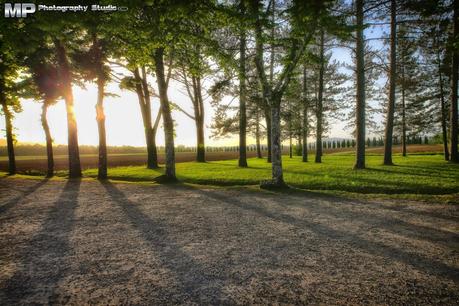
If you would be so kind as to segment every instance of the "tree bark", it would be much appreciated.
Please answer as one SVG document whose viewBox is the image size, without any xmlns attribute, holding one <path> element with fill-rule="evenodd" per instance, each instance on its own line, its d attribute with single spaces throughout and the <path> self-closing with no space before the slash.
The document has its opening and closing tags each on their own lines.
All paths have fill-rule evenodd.
<svg viewBox="0 0 459 306">
<path fill-rule="evenodd" d="M 437 52 L 438 68 L 439 80 L 440 90 L 441 118 L 442 138 L 444 150 L 444 159 L 448 162 L 450 158 L 449 153 L 448 143 L 447 126 L 447 116 L 446 105 L 444 89 L 443 84 L 443 78 L 441 70 L 441 64 L 439 55 Z"/>
<path fill-rule="evenodd" d="M 103 76 L 99 75 L 97 81 L 98 91 L 98 95 L 96 107 L 96 118 L 98 127 L 99 139 L 99 144 L 98 175 L 98 179 L 102 180 L 107 179 L 107 154 L 106 137 L 105 118 L 104 107 L 103 103 L 105 91 L 105 81 Z"/>
<path fill-rule="evenodd" d="M 280 115 L 280 101 L 273 101 L 271 108 L 271 117 L 272 121 L 271 131 L 272 157 L 272 180 L 274 185 L 280 187 L 286 185 L 283 178 L 282 161 L 282 150 L 280 140 L 281 136 Z"/>
<path fill-rule="evenodd" d="M 70 67 L 65 48 L 60 40 L 55 40 L 56 54 L 57 52 L 58 68 L 59 74 L 63 88 L 63 96 L 65 101 L 67 114 L 68 136 L 69 173 L 69 178 L 77 178 L 81 177 L 81 170 L 78 141 L 78 133 L 77 124 L 74 111 L 74 101 L 73 97 Z"/>
<path fill-rule="evenodd" d="M 246 30 L 242 29 L 240 35 L 240 43 L 239 74 L 239 159 L 238 163 L 239 167 L 247 167 L 246 140 L 247 125 L 246 104 L 246 36 L 245 31 Z M 241 13 L 244 14 L 245 10 L 243 2 L 245 1 L 241 1 Z"/>
<path fill-rule="evenodd" d="M 308 144 L 307 139 L 309 130 L 308 113 L 308 104 L 307 79 L 307 70 L 305 66 L 303 69 L 303 120 L 302 139 L 303 137 L 302 146 L 302 161 L 304 162 L 308 162 Z"/>
<path fill-rule="evenodd" d="M 16 174 L 16 167 L 14 147 L 13 127 L 12 122 L 12 115 L 6 103 L 6 98 L 4 94 L 3 89 L 0 94 L 1 94 L 1 103 L 4 115 L 5 115 L 6 135 L 7 144 L 8 160 L 8 172 L 11 176 L 12 175 Z"/>
<path fill-rule="evenodd" d="M 272 162 L 272 157 L 271 132 L 271 117 L 270 110 L 268 105 L 265 105 L 264 108 L 265 118 L 267 134 L 267 162 L 270 163 Z M 264 97 L 263 99 L 265 102 L 263 103 L 267 104 L 266 97 Z"/>
<path fill-rule="evenodd" d="M 458 147 L 458 91 L 459 49 L 457 46 L 453 46 L 452 65 L 451 90 L 451 130 L 450 134 L 451 140 L 451 161 L 457 163 L 459 162 Z M 453 42 L 457 42 L 459 39 L 459 0 L 454 0 L 453 4 L 454 8 L 453 18 L 454 22 L 453 37 Z"/>
<path fill-rule="evenodd" d="M 47 173 L 46 177 L 50 177 L 54 176 L 54 160 L 53 153 L 52 138 L 50 130 L 47 119 L 47 111 L 49 106 L 49 102 L 45 100 L 44 102 L 43 100 L 41 119 L 42 126 L 45 133 L 46 140 L 47 158 Z"/>
<path fill-rule="evenodd" d="M 320 59 L 319 80 L 318 97 L 317 101 L 316 114 L 317 121 L 316 138 L 316 148 L 315 163 L 321 163 L 322 151 L 322 136 L 323 130 L 322 126 L 323 110 L 323 102 L 324 80 L 324 60 L 325 62 L 324 55 L 324 30 L 321 30 L 320 39 Z"/>
<path fill-rule="evenodd" d="M 407 156 L 406 139 L 406 114 L 405 95 L 405 79 L 404 66 L 402 66 L 402 156 L 406 157 Z"/>
<path fill-rule="evenodd" d="M 205 152 L 205 148 L 204 125 L 204 105 L 202 96 L 201 79 L 198 77 L 193 77 L 194 88 L 195 96 L 195 103 L 194 108 L 195 120 L 197 132 L 197 154 L 196 158 L 197 162 L 206 162 Z"/>
<path fill-rule="evenodd" d="M 363 8 L 363 0 L 356 0 L 356 23 L 357 21 L 356 56 L 357 61 L 356 70 L 357 77 L 356 100 L 356 161 L 353 169 L 365 169 L 365 78 L 364 55 L 364 50 L 363 23 L 364 19 Z"/>
<path fill-rule="evenodd" d="M 260 125 L 259 121 L 260 119 L 259 112 L 259 108 L 260 107 L 256 106 L 256 129 L 255 134 L 256 144 L 256 148 L 257 158 L 262 158 L 262 154 L 260 140 Z"/>
<path fill-rule="evenodd" d="M 164 48 L 160 47 L 155 50 L 154 54 L 156 77 L 157 81 L 162 113 L 165 137 L 166 164 L 165 177 L 167 181 L 176 181 L 175 166 L 175 159 L 174 136 L 174 129 L 173 120 L 171 115 L 171 111 L 167 93 L 167 86 L 164 71 Z"/>
<path fill-rule="evenodd" d="M 391 0 L 391 17 L 390 26 L 391 30 L 390 37 L 390 59 L 389 82 L 389 97 L 387 113 L 385 132 L 384 151 L 384 165 L 393 165 L 392 158 L 393 129 L 394 122 L 395 102 L 396 76 L 396 9 L 396 0 Z"/>
<path fill-rule="evenodd" d="M 96 107 L 96 119 L 98 127 L 99 140 L 98 155 L 98 179 L 103 180 L 107 179 L 107 155 L 106 134 L 105 121 L 104 104 L 105 89 L 106 81 L 104 73 L 104 53 L 101 45 L 97 37 L 97 33 L 93 33 L 93 46 L 95 51 L 95 55 L 97 79 L 97 88 L 98 90 Z"/>
</svg>

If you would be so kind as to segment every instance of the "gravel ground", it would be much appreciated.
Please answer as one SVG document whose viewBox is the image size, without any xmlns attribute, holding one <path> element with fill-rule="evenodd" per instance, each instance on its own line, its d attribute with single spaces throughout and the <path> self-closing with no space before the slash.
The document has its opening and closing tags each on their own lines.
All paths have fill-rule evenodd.
<svg viewBox="0 0 459 306">
<path fill-rule="evenodd" d="M 0 186 L 0 304 L 8 305 L 17 304 L 188 304 L 374 304 L 389 305 L 428 304 L 457 305 L 459 301 L 459 206 L 401 202 L 360 202 L 305 193 L 277 194 L 245 190 L 201 189 L 185 186 L 165 186 L 101 183 L 93 181 L 44 181 L 1 178 Z"/>
</svg>

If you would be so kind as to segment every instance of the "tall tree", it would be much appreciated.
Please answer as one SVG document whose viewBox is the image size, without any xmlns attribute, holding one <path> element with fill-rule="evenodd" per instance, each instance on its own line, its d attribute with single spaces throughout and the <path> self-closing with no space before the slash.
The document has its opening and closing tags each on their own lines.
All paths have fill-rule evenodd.
<svg viewBox="0 0 459 306">
<path fill-rule="evenodd" d="M 364 4 L 364 0 L 355 0 L 356 28 L 356 75 L 357 79 L 356 86 L 356 158 L 354 169 L 365 169 L 365 73 L 364 50 L 365 50 L 364 43 L 364 14 L 363 10 Z"/>
<path fill-rule="evenodd" d="M 103 20 L 93 15 L 85 24 L 87 34 L 83 43 L 87 48 L 82 48 L 75 53 L 74 58 L 77 68 L 84 80 L 88 81 L 95 82 L 97 87 L 96 118 L 98 129 L 99 142 L 98 151 L 98 179 L 103 180 L 107 178 L 107 162 L 108 164 L 106 137 L 104 99 L 107 94 L 106 89 L 106 85 L 110 80 L 110 69 L 107 64 L 109 53 L 109 42 L 103 36 Z"/>
<path fill-rule="evenodd" d="M 271 139 L 272 161 L 272 180 L 262 185 L 262 187 L 280 187 L 285 186 L 283 175 L 281 152 L 280 112 L 282 97 L 289 83 L 292 74 L 296 66 L 303 54 L 307 45 L 315 33 L 315 29 L 318 19 L 318 15 L 322 10 L 324 5 L 321 1 L 308 3 L 293 1 L 292 6 L 289 11 L 291 15 L 291 24 L 292 28 L 289 41 L 293 42 L 286 48 L 287 55 L 277 81 L 270 84 L 267 77 L 263 60 L 264 46 L 262 19 L 260 12 L 262 6 L 259 0 L 252 0 L 252 13 L 254 17 L 255 39 L 255 62 L 259 78 L 266 101 L 268 101 L 271 112 Z"/>
<path fill-rule="evenodd" d="M 54 38 L 54 43 L 58 65 L 58 74 L 62 84 L 62 91 L 66 106 L 67 117 L 68 139 L 69 170 L 69 178 L 76 178 L 81 177 L 81 170 L 78 141 L 78 133 L 77 124 L 74 111 L 74 100 L 72 86 L 71 66 L 69 62 L 64 40 L 60 38 Z"/>
<path fill-rule="evenodd" d="M 29 62 L 29 67 L 32 74 L 33 80 L 36 87 L 36 91 L 34 94 L 35 99 L 42 99 L 42 105 L 41 122 L 45 134 L 47 157 L 47 177 L 52 177 L 54 174 L 54 164 L 53 141 L 50 128 L 48 123 L 47 114 L 49 107 L 57 102 L 57 99 L 61 97 L 61 87 L 57 72 L 57 68 L 51 62 L 45 63 L 46 58 L 41 56 L 40 57 L 41 52 L 36 52 L 34 55 L 38 57 L 30 56 L 29 59 L 33 62 Z M 53 56 L 48 53 L 46 57 Z"/>
<path fill-rule="evenodd" d="M 393 131 L 394 123 L 395 101 L 395 92 L 397 72 L 396 71 L 396 32 L 397 34 L 396 25 L 397 21 L 396 16 L 397 9 L 395 0 L 391 0 L 390 15 L 390 58 L 389 81 L 389 99 L 387 111 L 385 132 L 384 151 L 384 165 L 393 165 L 392 158 L 392 153 Z"/>
<path fill-rule="evenodd" d="M 458 88 L 459 66 L 459 0 L 453 0 L 453 22 L 452 49 L 452 56 L 451 89 L 451 129 L 450 133 L 451 137 L 451 161 L 457 163 L 459 162 L 458 145 Z"/>
<path fill-rule="evenodd" d="M 247 125 L 246 102 L 246 31 L 243 25 L 240 30 L 239 63 L 239 158 L 238 163 L 239 167 L 247 167 L 246 141 Z M 245 0 L 240 0 L 240 9 L 241 15 L 245 14 Z"/>
<path fill-rule="evenodd" d="M 8 157 L 8 173 L 11 175 L 16 174 L 16 164 L 14 146 L 13 117 L 13 112 L 17 112 L 21 110 L 18 97 L 17 80 L 19 76 L 19 70 L 20 68 L 17 62 L 16 53 L 17 47 L 12 40 L 17 32 L 17 23 L 9 22 L 4 17 L 0 22 L 0 26 L 2 29 L 2 33 L 0 36 L 0 100 L 1 110 L 5 118 L 5 127 L 7 147 Z"/>
<path fill-rule="evenodd" d="M 323 28 L 320 32 L 319 45 L 319 65 L 318 96 L 316 108 L 316 118 L 317 122 L 316 127 L 316 148 L 315 163 L 321 163 L 322 153 L 322 138 L 323 130 L 322 126 L 323 120 L 323 103 L 324 81 L 325 59 L 324 52 L 325 54 L 324 46 L 325 42 L 324 31 Z"/>
<path fill-rule="evenodd" d="M 304 64 L 303 71 L 303 92 L 302 90 L 303 97 L 303 112 L 302 116 L 303 120 L 302 127 L 302 161 L 304 162 L 308 162 L 308 142 L 307 140 L 309 132 L 309 122 L 308 118 L 309 102 L 308 92 L 307 71 L 306 64 Z"/>
</svg>

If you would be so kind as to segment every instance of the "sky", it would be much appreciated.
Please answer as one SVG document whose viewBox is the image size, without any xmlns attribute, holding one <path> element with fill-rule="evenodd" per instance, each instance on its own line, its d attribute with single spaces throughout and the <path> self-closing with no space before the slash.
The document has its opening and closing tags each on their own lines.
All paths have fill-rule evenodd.
<svg viewBox="0 0 459 306">
<path fill-rule="evenodd" d="M 145 146 L 144 132 L 141 114 L 136 93 L 119 89 L 118 84 L 113 82 L 107 86 L 107 91 L 119 95 L 115 97 L 106 97 L 104 103 L 106 115 L 107 144 L 111 146 L 120 146 L 124 145 L 137 146 Z M 85 89 L 74 85 L 73 90 L 78 131 L 79 144 L 88 145 L 98 145 L 97 124 L 95 118 L 95 106 L 97 98 L 97 90 L 95 84 L 86 84 Z M 14 123 L 16 139 L 20 142 L 35 143 L 45 143 L 45 137 L 40 121 L 41 103 L 30 100 L 22 100 L 23 112 L 15 114 Z M 48 119 L 53 139 L 55 144 L 67 144 L 67 128 L 65 106 L 64 101 L 60 101 L 55 105 L 49 108 Z M 172 116 L 175 122 L 175 145 L 196 146 L 196 130 L 194 121 L 179 111 L 174 109 Z M 214 112 L 208 99 L 205 103 L 205 131 L 206 145 L 213 146 L 238 145 L 238 136 L 234 135 L 221 139 L 215 139 L 211 137 L 212 133 L 211 126 Z M 190 100 L 184 92 L 180 84 L 171 82 L 168 93 L 169 99 L 192 114 L 192 105 Z M 330 132 L 323 137 L 338 137 L 347 138 L 351 137 L 349 130 L 345 130 L 345 122 L 330 121 Z M 332 58 L 347 63 L 352 62 L 348 49 L 338 48 L 333 50 Z M 381 28 L 373 29 L 366 30 L 366 37 L 375 37 L 383 35 Z M 152 99 L 152 118 L 155 118 L 158 111 L 159 101 L 156 97 Z M 156 137 L 158 145 L 164 145 L 164 133 L 161 126 Z M 4 117 L 0 116 L 1 138 L 5 138 L 4 134 L 5 124 Z M 255 140 L 249 137 L 246 143 L 254 144 Z M 379 48 L 381 44 L 376 41 L 370 43 Z M 156 89 L 155 80 L 151 79 L 150 84 Z M 236 98 L 233 103 L 238 103 Z"/>
</svg>

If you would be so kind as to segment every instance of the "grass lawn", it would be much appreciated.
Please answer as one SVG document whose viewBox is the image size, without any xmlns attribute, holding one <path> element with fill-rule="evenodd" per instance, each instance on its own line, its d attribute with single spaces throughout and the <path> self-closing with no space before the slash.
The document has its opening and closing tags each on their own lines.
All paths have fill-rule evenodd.
<svg viewBox="0 0 459 306">
<path fill-rule="evenodd" d="M 421 199 L 434 199 L 442 201 L 456 202 L 459 196 L 459 165 L 445 162 L 442 155 L 415 155 L 407 157 L 395 155 L 394 160 L 395 166 L 382 166 L 382 155 L 375 155 L 367 156 L 367 170 L 353 170 L 354 156 L 350 154 L 331 154 L 323 155 L 323 164 L 317 164 L 313 162 L 303 163 L 300 157 L 295 157 L 291 159 L 287 156 L 283 156 L 284 176 L 285 180 L 289 185 L 302 189 L 324 193 L 339 194 L 355 193 L 360 196 L 371 197 L 377 195 L 384 195 L 389 197 Z M 271 171 L 270 166 L 264 159 L 250 158 L 248 168 L 237 168 L 237 160 L 218 161 L 205 163 L 189 162 L 176 164 L 177 177 L 184 183 L 219 186 L 256 185 L 262 180 L 270 178 Z M 163 174 L 163 168 L 151 170 L 141 167 L 119 167 L 109 169 L 109 179 L 125 181 L 150 181 L 155 177 Z M 84 176 L 96 178 L 97 174 L 97 169 L 84 170 Z M 309 160 L 314 160 L 312 155 Z"/>
<path fill-rule="evenodd" d="M 442 202 L 459 203 L 459 165 L 445 162 L 442 155 L 434 155 L 422 154 L 405 157 L 395 154 L 394 159 L 395 166 L 382 166 L 382 155 L 367 155 L 367 170 L 353 170 L 354 154 L 344 153 L 323 155 L 323 161 L 320 165 L 313 162 L 301 163 L 301 157 L 295 157 L 291 159 L 287 156 L 283 156 L 284 178 L 288 184 L 299 189 L 334 195 L 368 198 L 378 197 L 403 199 L 424 200 L 434 202 Z M 179 180 L 184 183 L 214 186 L 257 186 L 261 180 L 269 179 L 271 174 L 270 164 L 264 159 L 250 158 L 248 162 L 249 168 L 237 168 L 237 160 L 216 161 L 207 163 L 185 162 L 176 164 L 176 170 Z M 118 181 L 139 182 L 152 182 L 153 178 L 163 174 L 164 168 L 153 170 L 147 169 L 143 166 L 109 168 L 109 179 Z M 97 178 L 97 169 L 88 169 L 83 172 L 84 177 L 91 178 Z M 67 176 L 67 171 L 59 171 L 56 176 L 63 177 Z M 312 154 L 309 160 L 314 160 Z"/>
</svg>

